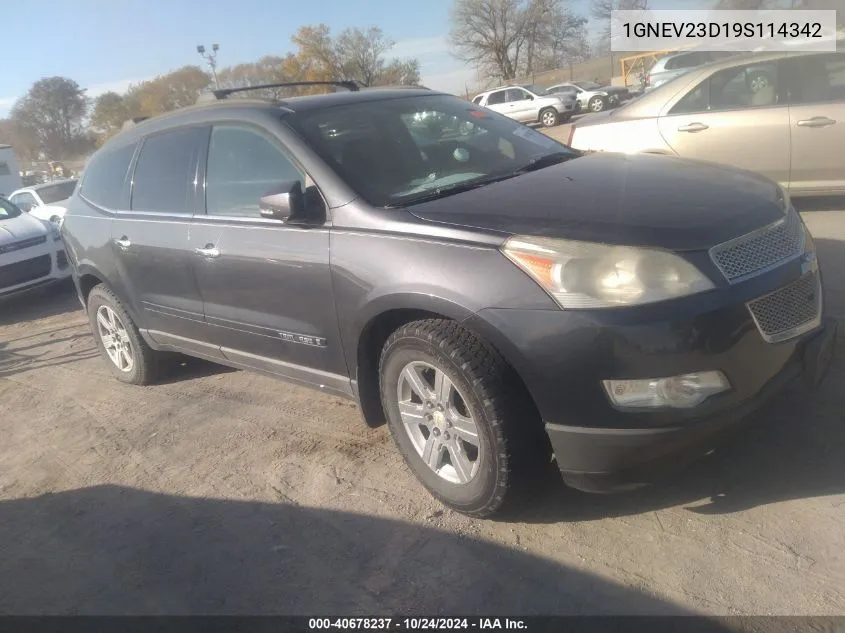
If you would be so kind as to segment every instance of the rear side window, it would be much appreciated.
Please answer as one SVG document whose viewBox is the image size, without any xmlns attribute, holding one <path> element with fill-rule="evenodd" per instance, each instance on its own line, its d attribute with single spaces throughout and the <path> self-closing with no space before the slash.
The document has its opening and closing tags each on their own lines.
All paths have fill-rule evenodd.
<svg viewBox="0 0 845 633">
<path fill-rule="evenodd" d="M 492 105 L 505 103 L 505 98 L 506 92 L 505 90 L 494 92 L 489 94 L 487 101 L 487 105 Z"/>
<path fill-rule="evenodd" d="M 99 206 L 110 209 L 120 209 L 126 206 L 123 194 L 129 168 L 136 147 L 135 143 L 112 150 L 101 151 L 96 153 L 86 168 L 80 192 L 86 199 Z"/>
<path fill-rule="evenodd" d="M 200 145 L 208 130 L 200 127 L 194 127 L 175 130 L 149 137 L 143 143 L 134 173 L 132 199 L 132 210 L 189 215 L 193 213 L 193 197 L 195 185 L 196 162 Z"/>
<path fill-rule="evenodd" d="M 725 69 L 715 73 L 682 98 L 672 109 L 670 114 L 682 114 L 698 112 L 713 112 L 762 107 L 773 107 L 779 105 L 779 75 L 776 62 L 761 62 Z"/>
<path fill-rule="evenodd" d="M 785 61 L 788 67 L 787 72 L 792 83 L 792 103 L 804 104 L 845 101 L 845 55 L 838 53 L 803 57 Z"/>
<path fill-rule="evenodd" d="M 212 133 L 208 158 L 206 200 L 208 215 L 216 215 L 259 218 L 259 199 L 276 188 L 281 184 L 294 181 L 304 182 L 304 177 L 284 153 L 277 143 L 256 130 L 238 126 L 214 126 Z"/>
<path fill-rule="evenodd" d="M 520 89 L 509 89 L 507 92 L 507 102 L 516 102 L 520 101 L 527 100 L 529 96 L 524 90 Z"/>
</svg>

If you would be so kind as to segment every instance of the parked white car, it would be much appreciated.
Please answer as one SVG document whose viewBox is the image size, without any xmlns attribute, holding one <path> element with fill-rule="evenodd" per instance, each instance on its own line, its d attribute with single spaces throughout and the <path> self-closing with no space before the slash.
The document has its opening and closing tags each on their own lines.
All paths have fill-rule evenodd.
<svg viewBox="0 0 845 633">
<path fill-rule="evenodd" d="M 532 85 L 502 87 L 482 93 L 473 98 L 473 104 L 488 108 L 523 123 L 540 123 L 546 127 L 551 127 L 563 122 L 568 121 L 577 110 L 576 101 L 571 97 L 564 95 L 544 95 L 543 90 Z"/>
<path fill-rule="evenodd" d="M 58 225 L 42 220 L 22 211 L 5 199 L 0 198 L 0 297 L 4 297 L 70 277 L 71 272 Z"/>
<path fill-rule="evenodd" d="M 72 195 L 77 183 L 76 179 L 65 180 L 49 182 L 19 189 L 8 196 L 9 200 L 25 212 L 45 221 L 60 222 L 65 214 L 68 200 Z"/>
</svg>

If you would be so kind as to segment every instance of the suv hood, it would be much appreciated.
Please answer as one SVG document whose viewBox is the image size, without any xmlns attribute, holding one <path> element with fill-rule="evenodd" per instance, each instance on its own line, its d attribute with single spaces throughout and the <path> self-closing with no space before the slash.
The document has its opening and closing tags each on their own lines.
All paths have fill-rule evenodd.
<svg viewBox="0 0 845 633">
<path fill-rule="evenodd" d="M 681 251 L 706 249 L 775 221 L 784 215 L 777 184 L 755 174 L 710 163 L 653 155 L 633 155 L 596 153 L 452 196 L 410 207 L 407 211 L 424 220 L 499 232 L 507 235 L 520 234 L 639 246 L 649 246 Z"/>
<path fill-rule="evenodd" d="M 40 220 L 26 213 L 23 213 L 17 217 L 0 220 L 0 246 L 6 245 L 43 235 L 47 232 L 47 226 Z"/>
</svg>

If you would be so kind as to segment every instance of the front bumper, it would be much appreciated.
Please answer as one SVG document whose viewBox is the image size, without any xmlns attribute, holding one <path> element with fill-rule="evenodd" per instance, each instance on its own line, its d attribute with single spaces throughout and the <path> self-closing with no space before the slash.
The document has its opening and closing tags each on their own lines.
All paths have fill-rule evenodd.
<svg viewBox="0 0 845 633">
<path fill-rule="evenodd" d="M 565 102 L 556 107 L 559 114 L 564 115 L 571 115 L 575 113 L 578 109 L 577 102 L 571 101 L 569 102 Z"/>
<path fill-rule="evenodd" d="M 747 304 L 800 280 L 807 274 L 800 258 L 737 285 L 722 283 L 717 290 L 666 303 L 631 308 L 600 310 L 548 310 L 484 309 L 466 322 L 498 346 L 519 373 L 543 418 L 557 461 L 566 481 L 575 488 L 594 491 L 610 491 L 649 483 L 665 468 L 707 452 L 722 432 L 734 427 L 791 380 L 803 374 L 817 385 L 830 365 L 836 322 L 822 319 L 817 327 L 781 342 L 766 342 Z M 602 380 L 659 378 L 709 370 L 720 370 L 729 380 L 731 390 L 711 397 L 692 409 L 654 409 L 622 410 L 613 406 L 602 386 Z M 819 298 L 819 312 L 823 312 L 823 299 Z"/>
<path fill-rule="evenodd" d="M 766 384 L 760 392 L 745 402 L 722 412 L 678 426 L 663 427 L 655 429 L 594 429 L 547 423 L 546 429 L 565 482 L 571 487 L 588 492 L 611 492 L 634 488 L 651 483 L 670 470 L 696 459 L 713 450 L 728 432 L 737 428 L 757 409 L 795 378 L 802 376 L 811 388 L 817 387 L 825 377 L 831 365 L 836 337 L 837 325 L 835 320 L 827 319 L 820 331 L 816 331 L 799 347 L 790 362 Z"/>
<path fill-rule="evenodd" d="M 48 238 L 47 242 L 43 245 L 18 251 L 0 259 L 0 298 L 12 297 L 71 277 L 71 270 L 63 244 L 61 240 L 52 240 Z"/>
</svg>

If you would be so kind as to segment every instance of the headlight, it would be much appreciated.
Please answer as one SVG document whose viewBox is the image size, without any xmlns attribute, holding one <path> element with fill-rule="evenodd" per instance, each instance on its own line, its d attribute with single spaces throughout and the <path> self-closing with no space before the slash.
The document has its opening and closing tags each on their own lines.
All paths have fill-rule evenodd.
<svg viewBox="0 0 845 633">
<path fill-rule="evenodd" d="M 527 236 L 515 236 L 507 240 L 502 249 L 504 254 L 540 284 L 563 308 L 572 309 L 640 305 L 690 295 L 712 289 L 714 284 L 696 268 L 676 254 L 660 250 Z"/>
<path fill-rule="evenodd" d="M 703 402 L 711 396 L 729 390 L 731 385 L 721 371 L 704 371 L 667 378 L 631 380 L 604 380 L 603 385 L 609 398 L 615 406 L 623 408 L 692 408 Z"/>
</svg>

